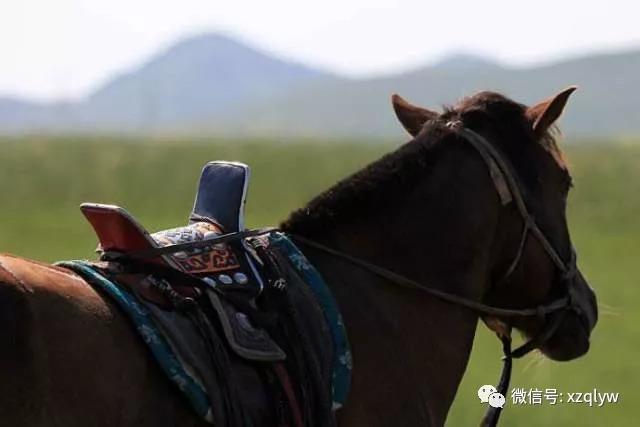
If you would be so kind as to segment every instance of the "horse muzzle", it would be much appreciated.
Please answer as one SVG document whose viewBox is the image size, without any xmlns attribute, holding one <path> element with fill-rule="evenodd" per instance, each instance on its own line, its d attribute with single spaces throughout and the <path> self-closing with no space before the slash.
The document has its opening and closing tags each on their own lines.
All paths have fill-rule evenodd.
<svg viewBox="0 0 640 427">
<path fill-rule="evenodd" d="M 551 316 L 564 316 L 562 322 L 555 333 L 541 346 L 541 351 L 549 358 L 559 361 L 567 361 L 580 357 L 588 352 L 590 345 L 590 335 L 598 320 L 597 302 L 595 293 L 579 270 L 576 275 L 568 285 L 568 293 L 571 300 L 566 312 L 555 313 Z"/>
</svg>

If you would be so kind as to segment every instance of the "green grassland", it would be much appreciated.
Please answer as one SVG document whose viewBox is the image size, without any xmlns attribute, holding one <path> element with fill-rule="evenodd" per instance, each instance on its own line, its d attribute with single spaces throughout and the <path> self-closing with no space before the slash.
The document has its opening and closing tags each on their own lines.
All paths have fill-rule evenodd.
<svg viewBox="0 0 640 427">
<path fill-rule="evenodd" d="M 2 251 L 46 261 L 61 259 L 91 257 L 96 243 L 92 231 L 79 212 L 78 205 L 84 201 L 118 204 L 125 207 L 152 230 L 184 224 L 192 205 L 196 182 L 202 165 L 212 159 L 240 160 L 251 165 L 253 177 L 248 204 L 248 221 L 251 226 L 275 224 L 289 212 L 332 183 L 391 149 L 394 145 L 322 144 L 310 142 L 295 144 L 267 143 L 263 141 L 217 141 L 157 140 L 140 143 L 102 138 L 31 138 L 0 140 L 0 247 Z M 640 402 L 640 369 L 636 352 L 640 347 L 640 318 L 637 301 L 639 295 L 637 269 L 640 251 L 640 145 L 603 143 L 572 144 L 566 148 L 576 185 L 570 200 L 570 224 L 581 267 L 598 293 L 601 304 L 601 319 L 592 339 L 592 349 L 586 357 L 569 363 L 555 363 L 533 354 L 516 363 L 511 386 L 526 388 L 557 388 L 560 393 L 593 391 L 620 392 L 620 402 L 599 407 L 567 403 L 536 406 L 513 406 L 508 396 L 502 426 L 544 426 L 548 425 L 613 426 L 637 425 Z M 500 347 L 481 324 L 471 360 L 450 415 L 448 426 L 477 425 L 484 409 L 476 397 L 477 387 L 497 382 L 500 365 Z"/>
</svg>

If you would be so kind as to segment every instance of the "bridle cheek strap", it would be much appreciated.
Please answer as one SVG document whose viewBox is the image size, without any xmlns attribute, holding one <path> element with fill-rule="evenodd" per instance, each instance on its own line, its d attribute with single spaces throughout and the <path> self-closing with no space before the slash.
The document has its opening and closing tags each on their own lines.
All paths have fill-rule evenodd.
<svg viewBox="0 0 640 427">
<path fill-rule="evenodd" d="M 462 126 L 461 122 L 453 122 L 446 125 L 456 131 L 478 151 L 487 164 L 496 191 L 503 206 L 508 204 L 507 200 L 513 201 L 523 221 L 523 229 L 515 257 L 496 285 L 503 285 L 514 272 L 521 261 L 530 232 L 536 238 L 562 275 L 561 281 L 568 284 L 565 304 L 551 322 L 547 322 L 547 311 L 544 306 L 538 307 L 539 311 L 537 315 L 544 326 L 541 332 L 515 350 L 511 350 L 511 327 L 502 321 L 497 319 L 489 320 L 483 319 L 489 328 L 493 330 L 500 339 L 503 346 L 503 369 L 497 390 L 506 397 L 511 375 L 512 359 L 522 357 L 542 345 L 553 336 L 562 323 L 569 309 L 577 309 L 572 293 L 572 284 L 577 271 L 575 250 L 571 248 L 571 258 L 567 263 L 563 260 L 537 224 L 528 209 L 517 182 L 512 172 L 513 168 L 506 158 L 482 136 L 473 131 Z M 486 426 L 496 426 L 502 409 L 489 407 L 481 425 Z M 505 197 L 505 192 L 509 192 L 510 198 Z"/>
<path fill-rule="evenodd" d="M 516 254 L 509 266 L 504 273 L 500 279 L 496 282 L 495 287 L 499 287 L 505 283 L 511 276 L 515 271 L 520 262 L 528 239 L 530 228 L 529 222 L 524 222 L 523 229 L 520 240 L 518 246 Z"/>
</svg>

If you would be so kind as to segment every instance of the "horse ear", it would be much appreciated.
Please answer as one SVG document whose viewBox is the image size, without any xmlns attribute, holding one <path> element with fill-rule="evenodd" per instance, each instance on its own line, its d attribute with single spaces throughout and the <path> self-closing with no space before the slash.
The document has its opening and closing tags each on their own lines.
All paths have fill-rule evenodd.
<svg viewBox="0 0 640 427">
<path fill-rule="evenodd" d="M 554 96 L 543 101 L 527 109 L 526 114 L 527 118 L 533 123 L 532 125 L 534 134 L 537 139 L 541 138 L 544 134 L 559 117 L 562 113 L 570 96 L 577 88 L 576 86 L 570 86 Z"/>
<path fill-rule="evenodd" d="M 412 136 L 416 136 L 420 131 L 425 123 L 429 120 L 434 119 L 438 117 L 438 113 L 419 107 L 413 105 L 408 102 L 397 94 L 392 94 L 392 103 L 396 116 L 403 126 Z"/>
</svg>

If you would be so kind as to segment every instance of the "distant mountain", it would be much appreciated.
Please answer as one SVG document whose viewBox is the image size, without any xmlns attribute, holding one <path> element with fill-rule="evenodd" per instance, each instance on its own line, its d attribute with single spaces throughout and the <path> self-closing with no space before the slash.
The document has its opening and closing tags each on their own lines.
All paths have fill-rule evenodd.
<svg viewBox="0 0 640 427">
<path fill-rule="evenodd" d="M 37 129 L 107 131 L 117 131 L 158 130 L 215 115 L 224 110 L 266 98 L 275 94 L 294 89 L 306 82 L 332 78 L 327 74 L 289 61 L 277 59 L 222 35 L 210 34 L 184 40 L 152 58 L 140 67 L 115 77 L 79 103 L 65 105 L 38 105 L 0 98 L 0 129 Z"/>
<path fill-rule="evenodd" d="M 640 109 L 635 106 L 640 90 L 640 50 L 607 54 L 598 54 L 527 68 L 509 67 L 481 57 L 465 54 L 453 54 L 435 64 L 398 74 L 364 79 L 349 79 L 274 57 L 224 36 L 213 34 L 184 40 L 152 58 L 140 67 L 118 76 L 79 102 L 50 105 L 41 105 L 14 99 L 0 99 L 0 132 L 159 132 L 172 131 L 247 136 L 371 137 L 376 138 L 404 137 L 391 111 L 389 96 L 396 92 L 417 103 L 434 109 L 480 90 L 496 90 L 528 104 L 538 101 L 571 84 L 579 85 L 580 89 L 572 98 L 562 123 L 564 132 L 573 136 L 591 136 L 640 133 Z"/>
<path fill-rule="evenodd" d="M 413 102 L 434 109 L 481 90 L 495 90 L 527 104 L 535 103 L 572 84 L 577 84 L 580 88 L 572 97 L 561 123 L 564 133 L 571 136 L 627 135 L 640 133 L 640 110 L 637 106 L 637 100 L 640 96 L 640 51 L 596 55 L 528 68 L 513 68 L 471 57 L 454 57 L 437 64 L 397 75 L 361 80 L 334 80 L 283 93 L 265 103 L 259 103 L 234 114 L 252 116 L 252 121 L 232 120 L 232 115 L 225 118 L 224 125 L 235 133 L 283 135 L 348 136 L 371 137 L 396 137 L 402 134 L 390 107 L 390 95 L 397 92 Z"/>
<path fill-rule="evenodd" d="M 56 130 L 67 121 L 67 113 L 70 108 L 74 108 L 74 105 L 64 104 L 40 104 L 13 98 L 0 98 L 0 133 L 19 133 L 25 131 L 35 132 Z"/>
<path fill-rule="evenodd" d="M 470 53 L 461 52 L 457 53 L 454 53 L 444 57 L 434 66 L 441 70 L 453 70 L 457 71 L 464 70 L 473 70 L 481 68 L 499 68 L 500 65 L 486 58 Z"/>
</svg>

